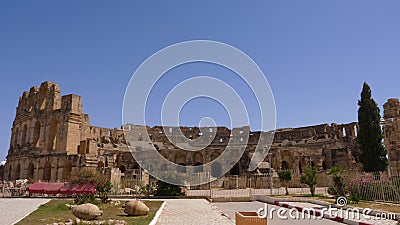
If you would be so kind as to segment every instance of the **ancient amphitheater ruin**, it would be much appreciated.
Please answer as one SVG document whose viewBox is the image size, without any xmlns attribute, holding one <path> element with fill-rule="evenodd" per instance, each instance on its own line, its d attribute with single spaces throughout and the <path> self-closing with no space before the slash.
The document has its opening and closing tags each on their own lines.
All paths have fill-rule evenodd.
<svg viewBox="0 0 400 225">
<path fill-rule="evenodd" d="M 131 155 L 122 129 L 97 127 L 90 124 L 89 115 L 84 114 L 80 96 L 72 94 L 62 96 L 60 88 L 55 82 L 44 82 L 38 87 L 33 87 L 23 93 L 19 100 L 12 128 L 12 132 L 4 174 L 5 180 L 29 179 L 47 181 L 63 181 L 67 179 L 71 171 L 87 168 L 96 169 L 112 177 L 116 183 L 121 178 L 145 180 L 148 176 L 145 171 L 140 171 L 139 166 Z M 299 128 L 277 129 L 271 149 L 272 168 L 276 171 L 283 169 L 291 169 L 295 178 L 301 174 L 304 167 L 309 166 L 316 166 L 319 171 L 324 171 L 336 165 L 351 170 L 359 170 L 361 166 L 357 159 L 359 150 L 356 143 L 357 131 L 357 123 L 348 124 L 325 124 Z M 166 159 L 181 165 L 202 165 L 214 159 L 220 155 L 232 135 L 228 128 L 222 127 L 212 129 L 208 132 L 215 132 L 215 138 L 208 147 L 203 150 L 195 152 L 184 151 L 171 144 L 166 137 L 165 130 L 177 128 L 164 129 L 157 127 L 146 127 L 153 143 L 157 143 L 157 149 Z M 391 99 L 384 105 L 386 123 L 385 142 L 390 154 L 392 169 L 398 171 L 400 156 L 397 150 L 400 146 L 399 137 L 399 100 Z M 249 172 L 247 168 L 258 140 L 259 132 L 251 130 L 248 145 L 241 159 L 229 172 L 218 180 L 225 179 L 230 176 L 246 176 L 269 173 L 268 156 L 256 171 Z M 186 137 L 195 138 L 201 134 L 198 127 L 180 127 Z M 218 185 L 228 185 L 228 181 Z M 246 185 L 236 184 L 236 187 Z"/>
</svg>

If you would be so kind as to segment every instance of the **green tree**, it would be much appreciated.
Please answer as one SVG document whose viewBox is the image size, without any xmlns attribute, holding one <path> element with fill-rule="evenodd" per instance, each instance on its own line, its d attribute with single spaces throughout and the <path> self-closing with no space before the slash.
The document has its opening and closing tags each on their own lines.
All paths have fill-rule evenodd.
<svg viewBox="0 0 400 225">
<path fill-rule="evenodd" d="M 316 167 L 312 167 L 312 168 L 309 167 L 305 167 L 303 172 L 305 173 L 300 177 L 300 182 L 304 184 L 308 185 L 309 188 L 312 196 L 314 197 L 315 193 L 315 189 L 317 182 L 317 171 Z"/>
<path fill-rule="evenodd" d="M 343 171 L 344 172 L 343 168 L 336 166 L 334 166 L 327 171 L 327 175 L 332 175 L 333 177 L 333 182 L 335 194 L 341 196 L 345 196 L 345 192 L 344 183 L 342 175 Z"/>
<path fill-rule="evenodd" d="M 157 189 L 155 195 L 158 196 L 164 196 L 162 197 L 169 196 L 181 196 L 182 194 L 181 188 L 179 186 L 171 184 L 158 180 L 157 183 Z"/>
<path fill-rule="evenodd" d="M 358 102 L 359 107 L 358 111 L 358 115 L 359 129 L 358 134 L 357 141 L 360 147 L 361 153 L 359 156 L 359 160 L 363 165 L 363 170 L 366 172 L 374 172 L 383 171 L 387 168 L 388 162 L 386 156 L 387 152 L 382 143 L 382 132 L 380 124 L 380 111 L 377 104 L 374 100 L 371 95 L 371 90 L 368 84 L 364 82 L 363 87 L 361 94 L 361 98 Z"/>
<path fill-rule="evenodd" d="M 286 195 L 289 195 L 288 188 L 288 184 L 289 182 L 292 178 L 292 173 L 288 170 L 282 170 L 278 172 L 279 179 L 283 182 L 284 182 L 285 185 Z"/>
</svg>

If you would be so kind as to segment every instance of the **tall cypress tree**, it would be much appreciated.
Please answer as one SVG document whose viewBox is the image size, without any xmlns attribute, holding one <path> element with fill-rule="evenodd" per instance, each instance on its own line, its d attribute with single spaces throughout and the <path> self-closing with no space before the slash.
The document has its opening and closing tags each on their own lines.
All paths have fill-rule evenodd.
<svg viewBox="0 0 400 225">
<path fill-rule="evenodd" d="M 363 170 L 366 172 L 372 172 L 383 171 L 386 169 L 388 162 L 386 156 L 387 152 L 382 143 L 382 132 L 380 124 L 380 111 L 377 104 L 374 100 L 371 95 L 371 90 L 368 84 L 365 82 L 363 85 L 363 89 L 361 93 L 361 98 L 358 102 L 359 107 L 358 114 L 359 130 L 357 140 L 361 150 L 361 153 L 359 158 L 361 163 L 363 164 Z"/>
</svg>

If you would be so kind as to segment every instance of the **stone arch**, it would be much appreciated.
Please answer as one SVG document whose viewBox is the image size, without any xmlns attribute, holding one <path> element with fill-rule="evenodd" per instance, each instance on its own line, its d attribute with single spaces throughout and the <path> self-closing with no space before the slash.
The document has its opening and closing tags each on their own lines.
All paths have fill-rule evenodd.
<svg viewBox="0 0 400 225">
<path fill-rule="evenodd" d="M 211 165 L 211 176 L 216 177 L 220 177 L 222 174 L 222 168 L 221 164 L 217 162 L 213 162 Z"/>
<path fill-rule="evenodd" d="M 284 170 L 288 170 L 289 169 L 289 165 L 287 161 L 282 161 L 281 164 L 281 169 Z"/>
<path fill-rule="evenodd" d="M 15 172 L 14 180 L 16 180 L 20 179 L 20 177 L 21 167 L 19 163 L 18 163 L 16 167 Z"/>
<path fill-rule="evenodd" d="M 29 179 L 33 179 L 34 177 L 34 168 L 35 170 L 34 165 L 31 161 L 28 166 L 27 173 L 27 178 Z"/>
<path fill-rule="evenodd" d="M 176 164 L 185 164 L 186 166 L 186 155 L 182 152 L 180 152 L 175 155 L 175 160 L 174 160 Z"/>
<path fill-rule="evenodd" d="M 46 161 L 45 165 L 44 163 L 43 174 L 43 180 L 46 181 L 50 181 L 51 179 L 51 163 L 48 161 Z"/>
<path fill-rule="evenodd" d="M 57 131 L 58 122 L 56 118 L 52 118 L 50 124 L 50 128 L 48 132 L 48 150 L 49 152 L 54 151 L 56 147 Z"/>
<path fill-rule="evenodd" d="M 168 160 L 168 152 L 166 151 L 161 151 L 160 153 L 164 158 Z"/>
<path fill-rule="evenodd" d="M 67 180 L 70 175 L 72 171 L 72 164 L 70 160 L 68 160 L 64 163 L 63 174 L 62 173 L 63 180 Z"/>
<path fill-rule="evenodd" d="M 237 163 L 230 169 L 229 174 L 232 175 L 240 175 L 240 169 L 239 162 Z"/>
<path fill-rule="evenodd" d="M 216 151 L 213 151 L 211 154 L 210 161 L 212 161 L 219 157 L 220 155 L 220 153 Z"/>
<path fill-rule="evenodd" d="M 312 160 L 310 163 L 311 168 L 314 168 L 315 166 L 315 164 Z"/>
<path fill-rule="evenodd" d="M 33 147 L 39 147 L 39 143 L 40 135 L 41 124 L 40 121 L 36 121 L 34 128 L 33 139 Z"/>
<path fill-rule="evenodd" d="M 119 169 L 121 173 L 125 173 L 126 169 L 127 168 L 123 165 L 121 165 L 120 164 Z"/>
<path fill-rule="evenodd" d="M 19 136 L 19 127 L 17 127 L 14 136 L 15 134 L 14 139 L 14 148 L 17 148 Z"/>
<path fill-rule="evenodd" d="M 298 166 L 299 172 L 299 174 L 302 174 L 302 164 L 300 161 Z"/>
<path fill-rule="evenodd" d="M 294 169 L 292 168 L 293 162 L 293 157 L 290 151 L 285 151 L 281 152 L 281 169 Z"/>
<path fill-rule="evenodd" d="M 97 169 L 100 170 L 104 169 L 104 163 L 102 161 L 98 161 L 97 165 Z"/>
<path fill-rule="evenodd" d="M 203 164 L 203 154 L 200 152 L 195 152 L 193 155 L 193 161 L 194 165 L 199 163 Z"/>
<path fill-rule="evenodd" d="M 23 127 L 21 144 L 23 146 L 27 144 L 27 125 L 26 123 Z"/>
</svg>

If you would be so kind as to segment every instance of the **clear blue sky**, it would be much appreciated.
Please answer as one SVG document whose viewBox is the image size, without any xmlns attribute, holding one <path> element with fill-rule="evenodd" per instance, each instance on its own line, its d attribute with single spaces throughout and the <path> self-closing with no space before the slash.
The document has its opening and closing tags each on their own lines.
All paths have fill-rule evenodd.
<svg viewBox="0 0 400 225">
<path fill-rule="evenodd" d="M 91 124 L 106 127 L 119 127 L 121 123 L 121 107 L 126 86 L 131 76 L 140 63 L 159 49 L 178 42 L 196 39 L 207 39 L 225 42 L 246 52 L 261 68 L 267 76 L 275 97 L 277 109 L 277 127 L 294 127 L 326 123 L 343 123 L 357 120 L 357 102 L 364 80 L 370 84 L 375 99 L 380 106 L 390 97 L 400 97 L 400 1 L 341 0 L 329 1 L 314 0 L 264 1 L 144 1 L 140 3 L 134 1 L 0 1 L 0 74 L 2 86 L 0 90 L 1 98 L 0 125 L 0 160 L 5 157 L 9 146 L 10 132 L 19 96 L 31 87 L 47 80 L 59 83 L 63 94 L 74 93 L 83 96 L 84 112 L 90 114 Z M 229 73 L 216 67 L 195 64 L 176 69 L 174 77 L 164 79 L 166 86 L 181 79 L 180 75 L 212 74 L 226 78 L 234 87 L 236 80 L 228 78 Z M 188 104 L 186 116 L 182 117 L 182 124 L 194 125 L 205 110 L 199 98 L 200 107 L 193 102 Z M 209 109 L 214 111 L 218 122 L 224 125 L 224 113 L 216 106 Z M 149 118 L 149 125 L 158 124 L 157 119 Z"/>
</svg>

